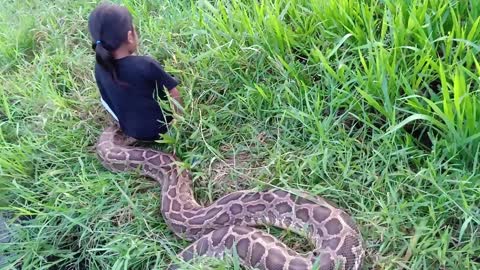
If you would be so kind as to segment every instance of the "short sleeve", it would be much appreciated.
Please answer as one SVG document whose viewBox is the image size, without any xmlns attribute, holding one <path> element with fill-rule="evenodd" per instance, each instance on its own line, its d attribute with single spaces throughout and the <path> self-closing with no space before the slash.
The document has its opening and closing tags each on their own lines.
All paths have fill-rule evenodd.
<svg viewBox="0 0 480 270">
<path fill-rule="evenodd" d="M 176 80 L 170 75 L 166 72 L 164 70 L 162 66 L 156 61 L 152 59 L 150 59 L 149 70 L 149 76 L 151 80 L 156 81 L 157 85 L 163 85 L 169 91 L 176 87 L 178 84 L 177 80 Z"/>
</svg>

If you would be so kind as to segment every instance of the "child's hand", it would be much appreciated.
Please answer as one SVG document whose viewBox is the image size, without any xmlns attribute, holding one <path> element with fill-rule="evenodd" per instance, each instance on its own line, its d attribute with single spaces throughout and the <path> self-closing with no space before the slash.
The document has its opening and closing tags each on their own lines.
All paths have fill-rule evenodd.
<svg viewBox="0 0 480 270">
<path fill-rule="evenodd" d="M 182 113 L 181 105 L 182 107 L 183 105 L 183 103 L 179 92 L 177 88 L 176 87 L 172 89 L 169 92 L 171 96 L 180 106 L 177 106 L 177 104 L 173 104 L 174 110 L 176 114 L 181 115 Z"/>
</svg>

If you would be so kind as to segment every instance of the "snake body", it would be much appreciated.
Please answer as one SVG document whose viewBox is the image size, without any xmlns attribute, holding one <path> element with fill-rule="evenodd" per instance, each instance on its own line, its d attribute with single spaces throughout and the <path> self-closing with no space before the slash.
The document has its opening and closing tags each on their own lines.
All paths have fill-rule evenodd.
<svg viewBox="0 0 480 270">
<path fill-rule="evenodd" d="M 126 137 L 117 126 L 113 125 L 103 131 L 96 145 L 96 151 L 104 167 L 116 172 L 138 170 L 142 175 L 151 177 L 161 184 L 161 213 L 169 228 L 179 237 L 194 242 L 178 254 L 185 263 L 199 256 L 208 256 L 220 258 L 235 248 L 243 265 L 265 270 L 303 270 L 318 269 L 322 270 L 345 269 L 360 269 L 364 255 L 363 242 L 359 231 L 353 219 L 343 211 L 320 197 L 300 196 L 277 188 L 260 192 L 247 190 L 234 192 L 224 196 L 205 208 L 197 203 L 193 195 L 191 175 L 187 170 L 180 168 L 178 160 L 174 155 L 147 148 L 137 147 L 130 144 L 132 138 Z M 262 231 L 258 227 L 267 225 L 288 229 L 304 235 L 315 245 L 314 250 L 305 254 L 297 253 L 273 236 Z M 168 269 L 178 269 L 180 265 L 172 261 Z"/>
</svg>

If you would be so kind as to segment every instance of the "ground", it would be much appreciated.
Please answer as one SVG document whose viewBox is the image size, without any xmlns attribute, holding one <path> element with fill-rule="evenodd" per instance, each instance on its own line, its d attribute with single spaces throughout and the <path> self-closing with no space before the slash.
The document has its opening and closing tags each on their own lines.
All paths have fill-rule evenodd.
<svg viewBox="0 0 480 270">
<path fill-rule="evenodd" d="M 480 6 L 473 0 L 358 0 L 288 0 L 159 1 L 151 0 L 120 1 L 132 11 L 142 41 L 140 53 L 150 55 L 161 61 L 167 71 L 179 79 L 185 110 L 159 148 L 177 154 L 191 169 L 195 178 L 195 196 L 207 205 L 220 196 L 237 189 L 277 186 L 323 196 L 346 210 L 359 225 L 367 248 L 366 269 L 480 269 L 480 206 L 479 143 L 480 117 L 479 76 Z M 87 30 L 87 17 L 98 1 L 26 0 L 4 2 L 0 11 L 0 203 L 0 208 L 12 237 L 9 243 L 0 243 L 0 253 L 6 256 L 5 269 L 164 269 L 175 253 L 189 244 L 173 236 L 160 216 L 159 184 L 133 174 L 112 173 L 101 166 L 91 147 L 109 118 L 101 106 L 92 71 L 94 59 Z M 227 263 L 209 262 L 196 265 L 211 265 L 212 269 L 239 269 L 234 258 Z M 299 241 L 284 232 L 271 231 L 297 248 Z"/>
</svg>

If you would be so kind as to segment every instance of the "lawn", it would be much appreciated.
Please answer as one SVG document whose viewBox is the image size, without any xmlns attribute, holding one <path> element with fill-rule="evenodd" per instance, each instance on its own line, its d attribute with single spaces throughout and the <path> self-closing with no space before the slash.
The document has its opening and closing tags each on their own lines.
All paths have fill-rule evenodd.
<svg viewBox="0 0 480 270">
<path fill-rule="evenodd" d="M 161 61 L 167 71 L 180 80 L 185 112 L 158 147 L 167 152 L 174 152 L 193 172 L 196 198 L 205 205 L 234 190 L 275 186 L 323 196 L 346 210 L 358 223 L 366 245 L 365 269 L 480 269 L 480 61 L 480 5 L 474 0 L 219 0 L 212 1 L 147 0 L 119 0 L 132 11 L 141 37 L 140 53 L 150 55 Z M 98 136 L 107 123 L 108 115 L 101 106 L 93 75 L 94 58 L 87 29 L 87 17 L 98 1 L 8 0 L 1 3 L 0 15 L 0 207 L 12 236 L 10 243 L 0 243 L 0 254 L 7 255 L 5 269 L 165 269 L 174 254 L 189 244 L 169 231 L 160 214 L 160 188 L 157 183 L 133 173 L 113 173 L 103 168 L 92 149 Z M 199 262 L 194 267 L 210 265 L 212 269 L 238 269 L 235 258 L 222 261 L 210 260 Z M 291 233 L 270 228 L 270 232 L 293 246 L 303 245 Z"/>
</svg>

